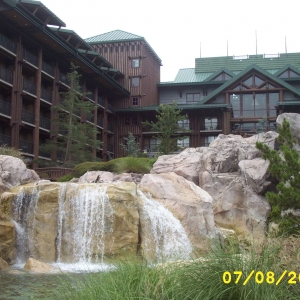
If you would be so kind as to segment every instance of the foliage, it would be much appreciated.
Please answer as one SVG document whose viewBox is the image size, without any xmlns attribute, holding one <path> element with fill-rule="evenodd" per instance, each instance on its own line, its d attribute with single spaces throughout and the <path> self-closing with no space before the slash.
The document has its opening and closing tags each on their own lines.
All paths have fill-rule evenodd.
<svg viewBox="0 0 300 300">
<path fill-rule="evenodd" d="M 138 173 L 142 174 L 149 173 L 151 169 L 151 166 L 148 158 L 125 157 L 124 157 L 122 158 L 118 158 L 107 162 L 108 170 L 119 174 L 122 173 Z"/>
<path fill-rule="evenodd" d="M 57 182 L 67 182 L 74 178 L 74 175 L 72 174 L 66 174 L 57 179 Z"/>
<path fill-rule="evenodd" d="M 219 299 L 223 300 L 232 299 L 236 300 L 241 299 L 255 300 L 266 299 L 299 299 L 300 293 L 300 284 L 291 285 L 287 284 L 287 274 L 279 285 L 274 284 L 285 269 L 294 271 L 298 273 L 297 266 L 282 263 L 280 253 L 280 240 L 265 244 L 258 254 L 256 246 L 246 252 L 241 253 L 236 246 L 230 243 L 226 245 L 216 242 L 209 256 L 191 261 L 171 262 L 156 266 L 150 265 L 147 261 L 134 258 L 124 259 L 114 264 L 114 270 L 107 272 L 102 272 L 94 274 L 72 275 L 60 275 L 60 284 L 56 292 L 63 299 L 102 299 L 106 300 L 131 299 L 163 299 L 192 300 L 197 299 L 206 300 Z M 259 270 L 264 274 L 264 281 L 261 285 L 255 282 L 255 275 Z M 224 271 L 230 272 L 232 277 L 231 283 L 225 284 L 222 279 Z M 265 282 L 269 271 L 274 272 L 274 283 Z M 253 269 L 255 273 L 246 285 L 242 285 Z M 233 272 L 242 271 L 242 276 L 239 282 L 235 283 L 237 277 Z"/>
<path fill-rule="evenodd" d="M 147 158 L 131 157 L 124 157 L 120 158 L 114 159 L 107 162 L 88 162 L 82 163 L 78 165 L 74 168 L 74 174 L 76 177 L 80 177 L 88 171 L 108 171 L 118 173 L 130 172 L 137 173 L 146 174 L 144 173 L 149 173 L 153 165 L 156 160 Z"/>
<path fill-rule="evenodd" d="M 267 145 L 260 142 L 256 142 L 256 147 L 263 153 L 262 157 L 269 160 L 270 162 L 269 170 L 272 176 L 276 178 L 279 183 L 277 184 L 276 188 L 278 192 L 268 191 L 265 196 L 272 206 L 277 206 L 279 210 L 284 210 L 289 208 L 300 209 L 300 155 L 293 147 L 296 142 L 290 129 L 290 124 L 284 119 L 282 126 L 278 128 L 279 135 L 278 139 L 279 149 L 280 151 L 273 150 Z"/>
<path fill-rule="evenodd" d="M 52 107 L 54 114 L 53 122 L 54 128 L 51 132 L 53 138 L 49 140 L 39 148 L 43 151 L 50 153 L 54 150 L 57 150 L 58 157 L 64 167 L 72 167 L 79 163 L 87 160 L 91 161 L 96 159 L 93 153 L 94 149 L 100 147 L 101 143 L 97 138 L 98 130 L 92 124 L 86 123 L 82 123 L 80 117 L 81 114 L 88 118 L 91 116 L 95 108 L 93 104 L 82 99 L 87 95 L 81 92 L 80 81 L 80 76 L 75 65 L 71 63 L 71 72 L 67 74 L 70 84 L 70 89 L 66 92 L 61 92 L 60 94 L 63 101 L 58 105 Z"/>
<path fill-rule="evenodd" d="M 129 134 L 128 138 L 124 138 L 126 142 L 125 144 L 120 144 L 120 145 L 125 152 L 127 156 L 136 157 L 139 155 L 140 150 L 140 146 L 131 132 L 129 132 Z"/>
<path fill-rule="evenodd" d="M 0 146 L 0 155 L 5 155 L 15 157 L 20 159 L 26 164 L 25 158 L 24 158 L 19 150 L 8 146 L 7 145 L 4 145 Z"/>
<path fill-rule="evenodd" d="M 160 140 L 160 144 L 158 145 L 156 150 L 163 154 L 168 154 L 177 150 L 177 141 L 186 138 L 185 136 L 181 136 L 181 133 L 191 132 L 191 130 L 188 130 L 182 127 L 177 123 L 180 121 L 184 121 L 189 117 L 186 115 L 181 115 L 182 110 L 177 109 L 177 103 L 175 102 L 171 105 L 162 105 L 156 110 L 157 114 L 156 117 L 157 121 L 154 123 L 152 120 L 151 122 L 147 121 L 142 123 L 143 126 L 150 126 L 152 132 L 157 132 L 157 134 L 153 137 Z"/>
</svg>

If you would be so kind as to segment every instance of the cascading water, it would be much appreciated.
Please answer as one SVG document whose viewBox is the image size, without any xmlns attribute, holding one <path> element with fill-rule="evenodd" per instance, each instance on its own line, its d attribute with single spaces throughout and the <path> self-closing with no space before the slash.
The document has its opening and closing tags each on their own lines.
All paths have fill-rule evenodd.
<svg viewBox="0 0 300 300">
<path fill-rule="evenodd" d="M 17 251 L 16 264 L 20 264 L 24 263 L 29 257 L 31 253 L 31 246 L 29 241 L 33 239 L 33 232 L 35 217 L 35 213 L 39 197 L 39 191 L 37 186 L 35 184 L 30 192 L 25 192 L 23 187 L 13 201 L 13 220 L 15 225 L 16 233 L 16 249 Z"/>
<path fill-rule="evenodd" d="M 150 194 L 146 195 L 142 191 L 138 190 L 138 194 L 143 202 L 142 212 L 145 223 L 144 226 L 149 228 L 145 228 L 144 241 L 144 254 L 148 257 L 152 257 L 154 251 L 154 260 L 158 261 L 162 261 L 180 259 L 186 259 L 190 258 L 192 251 L 192 246 L 183 227 L 178 219 L 175 218 L 171 212 L 158 202 L 152 199 Z"/>
<path fill-rule="evenodd" d="M 69 183 L 68 185 L 61 185 L 59 195 L 58 231 L 57 240 L 57 262 L 63 262 L 62 258 L 63 246 L 67 247 L 72 262 L 80 262 L 88 264 L 92 262 L 103 262 L 105 247 L 105 232 L 113 231 L 113 209 L 110 203 L 109 198 L 106 193 L 106 188 L 95 184 L 91 184 L 81 187 L 76 184 Z M 68 195 L 69 199 L 66 199 L 66 189 L 73 191 Z M 63 241 L 64 237 L 68 242 L 68 246 Z"/>
</svg>

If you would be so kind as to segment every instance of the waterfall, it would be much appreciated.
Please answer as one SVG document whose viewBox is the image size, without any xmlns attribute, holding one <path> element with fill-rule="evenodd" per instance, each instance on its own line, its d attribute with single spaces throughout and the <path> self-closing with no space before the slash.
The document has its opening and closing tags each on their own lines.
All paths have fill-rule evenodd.
<svg viewBox="0 0 300 300">
<path fill-rule="evenodd" d="M 152 199 L 150 194 L 147 195 L 138 189 L 138 193 L 143 202 L 142 210 L 141 212 L 143 216 L 145 229 L 144 238 L 144 250 L 145 257 L 150 257 L 154 255 L 154 259 L 159 262 L 167 260 L 186 259 L 190 258 L 192 251 L 192 246 L 183 227 L 178 219 L 175 218 L 173 214 L 160 203 Z"/>
<path fill-rule="evenodd" d="M 29 257 L 31 253 L 31 246 L 29 241 L 33 239 L 33 232 L 35 217 L 35 213 L 39 197 L 39 192 L 38 188 L 35 184 L 30 191 L 25 192 L 23 186 L 20 191 L 13 201 L 13 221 L 15 225 L 16 235 L 16 249 L 17 251 L 16 264 L 21 264 L 25 262 Z"/>
<path fill-rule="evenodd" d="M 113 228 L 113 210 L 109 198 L 106 193 L 106 186 L 102 187 L 96 184 L 89 184 L 82 187 L 76 184 L 68 184 L 69 195 L 66 195 L 67 185 L 60 185 L 59 200 L 58 227 L 57 248 L 58 257 L 56 262 L 61 262 L 63 247 L 67 248 L 68 256 L 71 257 L 72 262 L 81 262 L 85 263 L 98 262 L 103 262 L 105 250 L 105 232 L 112 232 Z M 67 242 L 63 244 L 64 237 Z M 64 199 L 65 194 L 69 199 Z"/>
</svg>

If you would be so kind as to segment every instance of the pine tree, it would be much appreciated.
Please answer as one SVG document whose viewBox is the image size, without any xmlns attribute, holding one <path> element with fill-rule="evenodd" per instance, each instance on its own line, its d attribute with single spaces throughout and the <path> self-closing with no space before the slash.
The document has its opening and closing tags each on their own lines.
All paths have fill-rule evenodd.
<svg viewBox="0 0 300 300">
<path fill-rule="evenodd" d="M 156 110 L 157 114 L 156 116 L 157 122 L 150 121 L 142 122 L 143 126 L 150 126 L 152 132 L 159 132 L 153 137 L 160 140 L 160 144 L 156 147 L 159 152 L 163 154 L 168 154 L 177 150 L 177 141 L 185 139 L 187 137 L 180 135 L 184 132 L 191 132 L 191 130 L 188 130 L 182 127 L 177 123 L 180 121 L 184 121 L 189 117 L 186 115 L 181 115 L 182 110 L 177 109 L 177 103 L 175 102 L 171 105 L 162 105 Z"/>
<path fill-rule="evenodd" d="M 126 142 L 126 144 L 120 144 L 123 149 L 125 152 L 127 156 L 136 157 L 137 157 L 140 151 L 140 147 L 138 142 L 137 142 L 135 138 L 131 132 L 129 132 L 129 134 L 128 138 L 124 138 Z"/>
<path fill-rule="evenodd" d="M 66 92 L 61 92 L 60 95 L 63 100 L 59 105 L 51 107 L 54 112 L 53 124 L 55 128 L 50 132 L 54 138 L 49 140 L 41 147 L 43 151 L 51 152 L 55 150 L 57 151 L 58 159 L 62 161 L 62 165 L 66 167 L 72 167 L 82 162 L 96 160 L 95 156 L 93 153 L 95 149 L 101 146 L 101 142 L 97 138 L 97 134 L 100 133 L 94 125 L 81 122 L 81 114 L 87 118 L 91 117 L 95 107 L 90 101 L 84 101 L 83 98 L 87 95 L 81 92 L 80 81 L 81 75 L 78 74 L 77 67 L 73 64 L 71 64 L 71 72 L 67 74 L 70 85 L 70 89 Z"/>
<path fill-rule="evenodd" d="M 274 206 L 279 211 L 291 208 L 296 209 L 300 209 L 300 156 L 297 150 L 295 150 L 294 145 L 296 141 L 290 129 L 290 124 L 284 118 L 282 125 L 278 129 L 279 134 L 278 141 L 280 151 L 273 150 L 268 146 L 260 142 L 256 142 L 256 147 L 263 153 L 262 157 L 269 160 L 270 162 L 269 170 L 271 175 L 279 182 L 276 187 L 278 193 L 270 191 L 266 193 L 266 198 L 272 206 L 272 211 Z"/>
</svg>

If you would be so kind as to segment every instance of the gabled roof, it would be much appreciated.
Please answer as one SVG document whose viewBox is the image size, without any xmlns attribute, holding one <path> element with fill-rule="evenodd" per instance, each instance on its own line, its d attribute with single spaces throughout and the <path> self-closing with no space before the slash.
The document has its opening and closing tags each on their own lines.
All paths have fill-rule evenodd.
<svg viewBox="0 0 300 300">
<path fill-rule="evenodd" d="M 20 3 L 33 14 L 37 17 L 43 22 L 44 22 L 48 19 L 47 25 L 52 25 L 57 26 L 64 27 L 67 25 L 59 18 L 49 9 L 41 2 L 39 1 L 25 0 L 21 0 Z"/>
<path fill-rule="evenodd" d="M 221 68 L 215 72 L 210 76 L 207 79 L 206 77 L 206 81 L 210 81 L 221 74 L 222 73 L 226 73 L 232 77 L 236 76 L 235 75 L 235 74 L 226 68 Z"/>
<path fill-rule="evenodd" d="M 269 57 L 266 55 L 261 54 L 259 55 L 248 55 L 239 59 L 239 57 L 231 56 L 216 57 L 200 58 L 196 58 L 195 62 L 196 64 L 195 73 L 209 72 L 214 72 L 222 68 L 226 68 L 232 71 L 241 71 L 250 66 L 254 64 L 265 70 L 280 69 L 284 67 L 285 65 L 290 64 L 300 69 L 300 53 L 281 53 L 276 57 Z"/>
<path fill-rule="evenodd" d="M 96 44 L 105 43 L 118 42 L 138 40 L 144 40 L 144 37 L 143 37 L 133 34 L 120 30 L 116 30 L 112 31 L 105 33 L 92 37 L 85 39 L 86 42 L 90 44 Z"/>
<path fill-rule="evenodd" d="M 242 77 L 248 73 L 253 72 L 251 71 L 256 71 L 271 79 L 273 81 L 283 86 L 294 93 L 300 97 L 300 90 L 297 89 L 283 80 L 273 75 L 254 64 L 249 66 L 248 66 L 245 70 L 241 72 L 230 80 L 229 80 L 222 85 L 204 98 L 198 102 L 199 106 L 204 104 L 208 101 L 237 81 Z"/>
<path fill-rule="evenodd" d="M 188 68 L 186 69 L 180 69 L 177 74 L 173 82 L 171 83 L 185 83 L 200 82 L 205 81 L 208 77 L 212 75 L 213 73 L 210 72 L 206 73 L 195 73 L 195 68 Z"/>
<path fill-rule="evenodd" d="M 140 36 L 120 30 L 116 30 L 108 32 L 92 37 L 84 39 L 87 43 L 91 45 L 96 44 L 117 43 L 135 41 L 144 41 L 146 45 L 152 54 L 156 57 L 160 64 L 161 64 L 161 60 L 154 50 L 146 40 L 144 37 Z"/>
<path fill-rule="evenodd" d="M 282 73 L 289 69 L 293 71 L 298 74 L 300 74 L 300 70 L 289 64 L 285 66 L 276 72 L 274 75 L 277 76 L 281 75 Z M 300 75 L 299 76 L 300 78 Z"/>
</svg>

